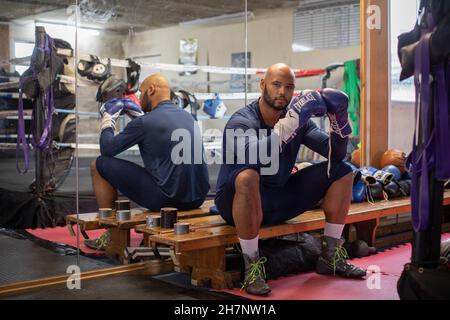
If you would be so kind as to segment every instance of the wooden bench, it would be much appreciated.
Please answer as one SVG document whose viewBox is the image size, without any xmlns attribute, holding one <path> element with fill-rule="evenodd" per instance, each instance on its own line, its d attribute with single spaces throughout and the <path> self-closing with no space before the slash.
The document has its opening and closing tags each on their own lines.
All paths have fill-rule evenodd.
<svg viewBox="0 0 450 320">
<path fill-rule="evenodd" d="M 139 225 L 134 228 L 145 235 L 144 239 L 145 245 L 157 249 L 158 245 L 165 245 L 170 247 L 171 255 L 176 271 L 191 273 L 191 281 L 193 285 L 200 285 L 208 281 L 213 288 L 232 288 L 233 282 L 241 275 L 234 271 L 227 270 L 226 259 L 226 248 L 239 242 L 235 228 L 226 224 L 220 216 L 205 217 L 188 219 L 184 221 L 190 223 L 190 233 L 183 235 L 175 235 L 172 229 L 148 228 L 144 225 Z M 393 199 L 389 201 L 380 201 L 373 204 L 365 203 L 352 204 L 346 219 L 346 227 L 344 236 L 348 237 L 349 225 L 354 225 L 357 238 L 365 241 L 370 245 L 374 244 L 376 231 L 382 217 L 407 213 L 411 212 L 410 197 Z M 324 228 L 325 218 L 322 209 L 316 209 L 302 214 L 282 224 L 262 227 L 258 236 L 263 239 L 316 230 Z M 446 191 L 444 195 L 444 205 L 450 205 L 450 191 Z"/>
<path fill-rule="evenodd" d="M 136 226 L 146 222 L 146 217 L 150 215 L 158 214 L 158 212 L 146 211 L 142 209 L 132 209 L 131 211 L 132 215 L 130 220 L 117 221 L 115 217 L 100 219 L 97 212 L 91 213 L 79 214 L 80 231 L 87 240 L 88 236 L 85 231 L 99 229 L 108 229 L 110 234 L 110 240 L 106 248 L 106 256 L 117 259 L 122 262 L 128 261 L 124 257 L 124 252 L 125 248 L 130 246 L 130 230 Z M 206 200 L 200 208 L 196 209 L 178 212 L 178 218 L 183 219 L 192 217 L 210 215 L 210 207 L 214 205 L 213 200 Z M 73 225 L 77 224 L 77 215 L 67 215 L 66 220 L 67 224 L 72 234 L 74 234 Z"/>
</svg>

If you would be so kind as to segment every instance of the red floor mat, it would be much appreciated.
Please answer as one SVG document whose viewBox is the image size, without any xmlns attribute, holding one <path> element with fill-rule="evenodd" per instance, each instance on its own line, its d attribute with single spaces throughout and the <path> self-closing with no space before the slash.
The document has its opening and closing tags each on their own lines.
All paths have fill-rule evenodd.
<svg viewBox="0 0 450 320">
<path fill-rule="evenodd" d="M 370 267 L 369 270 L 373 271 L 365 280 L 350 280 L 336 277 L 319 275 L 313 272 L 300 274 L 269 281 L 272 292 L 268 297 L 257 297 L 246 293 L 236 288 L 232 290 L 223 290 L 221 291 L 251 299 L 274 300 L 399 300 L 396 286 L 404 265 L 410 261 L 411 253 L 411 244 L 406 244 L 363 258 L 351 260 L 353 264 L 365 268 Z M 442 235 L 442 240 L 450 239 L 450 233 Z"/>
<path fill-rule="evenodd" d="M 76 236 L 72 236 L 69 232 L 68 227 L 54 227 L 56 228 L 34 229 L 27 229 L 26 231 L 38 238 L 58 243 L 69 245 L 76 248 L 77 243 Z M 80 242 L 80 249 L 83 253 L 91 255 L 98 255 L 100 256 L 105 254 L 104 251 L 97 251 L 87 247 L 84 244 L 84 237 L 80 234 L 79 240 Z M 143 238 L 143 234 L 138 234 L 133 230 L 131 230 L 130 241 L 132 246 L 139 246 L 139 245 Z M 85 232 L 89 235 L 90 239 L 95 239 L 101 236 L 105 230 L 103 228 L 98 230 L 93 230 Z M 76 224 L 73 229 L 76 233 Z"/>
<path fill-rule="evenodd" d="M 276 280 L 272 280 L 268 282 L 272 290 L 271 294 L 267 297 L 255 297 L 237 289 L 222 291 L 251 299 L 272 300 L 399 300 L 396 288 L 398 277 L 389 275 L 379 274 L 379 289 L 375 288 L 369 290 L 366 280 L 350 280 L 336 277 L 324 276 L 312 272 L 288 277 L 284 277 Z"/>
<path fill-rule="evenodd" d="M 358 259 L 353 259 L 352 263 L 360 267 L 367 268 L 371 269 L 370 266 L 375 266 L 379 267 L 379 272 L 390 275 L 394 275 L 400 277 L 403 269 L 404 264 L 410 261 L 411 255 L 411 244 L 410 243 L 403 245 L 386 250 L 378 254 Z M 450 238 L 450 232 L 442 235 L 441 239 L 444 241 Z"/>
</svg>

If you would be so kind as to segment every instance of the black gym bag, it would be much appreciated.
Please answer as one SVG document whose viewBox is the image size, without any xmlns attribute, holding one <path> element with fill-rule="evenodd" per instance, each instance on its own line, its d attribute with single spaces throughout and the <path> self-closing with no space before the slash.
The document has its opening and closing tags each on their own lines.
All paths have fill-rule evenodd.
<svg viewBox="0 0 450 320">
<path fill-rule="evenodd" d="M 317 261 L 321 253 L 321 247 L 320 240 L 307 233 L 300 233 L 298 241 L 281 239 L 276 239 L 261 240 L 259 246 L 260 256 L 268 258 L 266 264 L 265 262 L 266 279 L 270 280 L 280 278 L 278 277 L 301 273 L 315 270 Z"/>
<path fill-rule="evenodd" d="M 406 264 L 397 285 L 397 290 L 401 300 L 446 300 L 450 299 L 450 268 L 448 264 L 443 264 L 436 268 L 420 268 L 412 264 Z"/>
</svg>

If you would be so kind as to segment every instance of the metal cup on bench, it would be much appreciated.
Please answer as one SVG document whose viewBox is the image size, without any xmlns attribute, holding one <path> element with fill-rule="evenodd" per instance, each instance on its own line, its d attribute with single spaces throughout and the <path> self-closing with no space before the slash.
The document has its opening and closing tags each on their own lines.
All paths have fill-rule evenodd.
<svg viewBox="0 0 450 320">
<path fill-rule="evenodd" d="M 109 218 L 113 216 L 113 212 L 112 208 L 99 208 L 99 217 L 100 219 Z"/>
<path fill-rule="evenodd" d="M 161 217 L 156 215 L 151 215 L 146 217 L 146 224 L 147 228 L 156 227 L 160 227 L 161 219 Z"/>
<path fill-rule="evenodd" d="M 116 217 L 117 221 L 123 221 L 130 220 L 131 218 L 131 211 L 129 210 L 118 210 L 116 213 Z"/>
<path fill-rule="evenodd" d="M 189 223 L 179 222 L 174 224 L 174 233 L 175 235 L 179 235 L 188 234 L 189 232 Z"/>
</svg>

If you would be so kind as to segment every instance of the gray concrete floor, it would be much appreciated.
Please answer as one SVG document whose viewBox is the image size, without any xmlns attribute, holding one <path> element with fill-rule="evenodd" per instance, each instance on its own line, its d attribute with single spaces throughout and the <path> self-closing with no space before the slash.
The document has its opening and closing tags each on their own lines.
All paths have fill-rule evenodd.
<svg viewBox="0 0 450 320">
<path fill-rule="evenodd" d="M 7 300 L 42 300 L 46 299 L 67 300 L 95 300 L 99 299 L 112 300 L 118 299 L 135 300 L 196 300 L 239 299 L 237 297 L 221 293 L 211 292 L 206 288 L 191 287 L 189 275 L 174 272 L 153 276 L 134 274 L 129 274 L 82 281 L 80 290 L 70 290 L 65 286 L 56 286 L 0 298 Z M 0 234 L 0 285 L 11 284 L 15 282 L 32 280 L 61 275 L 66 275 L 67 267 L 77 263 L 76 257 L 71 250 L 64 250 L 60 247 L 52 250 L 43 247 L 31 240 L 4 234 Z M 81 271 L 109 268 L 119 264 L 107 259 L 97 259 L 80 256 Z"/>
</svg>

